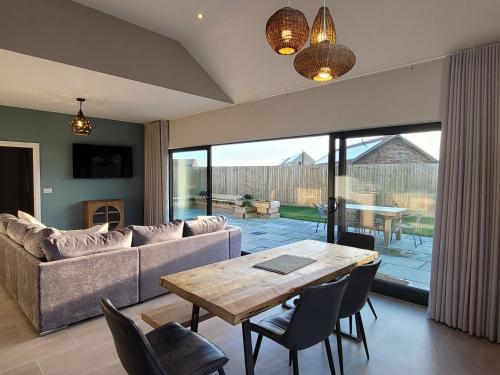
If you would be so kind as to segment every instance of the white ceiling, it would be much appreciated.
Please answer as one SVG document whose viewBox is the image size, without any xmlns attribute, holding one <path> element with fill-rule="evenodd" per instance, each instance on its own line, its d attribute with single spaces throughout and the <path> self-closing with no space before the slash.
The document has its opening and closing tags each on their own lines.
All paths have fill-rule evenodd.
<svg viewBox="0 0 500 375">
<path fill-rule="evenodd" d="M 293 57 L 284 57 L 276 55 L 267 44 L 264 32 L 266 21 L 273 12 L 287 3 L 283 0 L 75 0 L 79 3 L 180 41 L 198 62 L 236 104 L 317 85 L 297 75 L 293 68 Z M 500 41 L 500 0 L 327 0 L 335 21 L 339 43 L 347 44 L 357 55 L 356 67 L 345 77 L 362 75 L 399 66 L 423 61 L 473 47 Z M 87 97 L 86 113 L 91 116 L 136 122 L 143 122 L 163 118 L 172 118 L 220 107 L 226 104 L 217 101 L 28 56 L 0 50 L 0 104 L 66 113 L 74 113 L 76 106 L 72 99 L 78 96 Z M 292 0 L 291 5 L 303 11 L 310 24 L 322 2 L 318 0 Z M 206 17 L 200 22 L 195 15 L 201 11 Z"/>
<path fill-rule="evenodd" d="M 286 4 L 285 0 L 150 0 L 146 2 L 138 0 L 75 0 L 80 3 L 180 41 L 200 64 L 235 103 L 247 101 L 316 85 L 296 74 L 292 66 L 293 58 L 278 56 L 267 45 L 264 31 L 267 20 L 272 13 Z M 357 63 L 350 76 L 361 75 L 429 59 L 500 40 L 500 0 L 328 0 L 327 4 L 332 11 L 338 35 L 338 42 L 350 46 L 357 56 Z M 310 25 L 323 1 L 292 0 L 290 5 L 304 11 Z M 204 12 L 205 18 L 200 22 L 196 17 L 197 12 Z"/>
<path fill-rule="evenodd" d="M 75 100 L 76 96 L 88 99 L 84 105 L 84 113 L 88 116 L 100 118 L 142 123 L 161 119 L 177 117 L 183 114 L 195 111 L 204 111 L 226 104 L 218 101 L 134 81 L 42 59 L 0 49 L 0 105 L 35 109 L 62 113 L 75 114 L 78 109 L 78 104 Z"/>
</svg>

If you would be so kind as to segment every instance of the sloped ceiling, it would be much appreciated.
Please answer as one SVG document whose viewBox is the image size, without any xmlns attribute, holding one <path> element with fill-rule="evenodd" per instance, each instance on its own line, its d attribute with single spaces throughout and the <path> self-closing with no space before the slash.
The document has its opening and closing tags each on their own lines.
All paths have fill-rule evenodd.
<svg viewBox="0 0 500 375">
<path fill-rule="evenodd" d="M 266 21 L 272 13 L 286 4 L 285 0 L 150 0 L 146 1 L 128 0 L 2 0 L 1 7 L 12 5 L 21 8 L 19 22 L 23 23 L 23 16 L 35 16 L 35 22 L 0 34 L 1 48 L 0 59 L 0 104 L 68 113 L 74 113 L 74 97 L 86 96 L 91 99 L 86 105 L 88 116 L 142 122 L 160 118 L 175 118 L 236 103 L 241 103 L 318 85 L 299 76 L 293 69 L 293 57 L 278 56 L 268 47 L 264 33 Z M 357 56 L 357 64 L 345 78 L 368 74 L 439 57 L 462 50 L 500 41 L 500 1 L 496 0 L 328 0 L 327 4 L 331 10 L 335 21 L 339 42 L 350 46 Z M 156 72 L 142 65 L 135 71 L 116 72 L 107 68 L 121 59 L 110 53 L 99 67 L 91 58 L 63 61 L 43 54 L 60 52 L 65 49 L 58 44 L 72 33 L 42 40 L 52 49 L 40 48 L 36 52 L 13 48 L 19 36 L 38 37 L 35 27 L 49 27 L 69 21 L 51 22 L 38 14 L 55 5 L 55 10 L 78 5 L 85 16 L 93 12 L 102 27 L 124 20 L 120 27 L 129 28 L 128 23 L 139 27 L 143 36 L 152 31 L 150 40 L 160 44 L 158 50 L 163 48 L 161 41 L 182 51 L 189 64 L 179 66 L 187 69 L 172 69 L 168 58 L 152 58 L 141 48 L 127 50 L 128 56 L 156 62 Z M 322 1 L 296 0 L 290 4 L 303 11 L 311 24 Z M 95 30 L 95 24 L 76 17 L 83 36 Z M 5 12 L 2 12 L 2 25 L 14 24 Z M 82 45 L 86 52 L 95 47 L 92 42 Z M 108 39 L 109 34 L 104 28 L 99 34 Z M 199 11 L 206 15 L 202 21 L 196 18 Z M 102 53 L 108 52 L 104 43 L 99 47 Z M 141 45 L 150 44 L 144 40 Z"/>
<path fill-rule="evenodd" d="M 137 0 L 75 0 L 78 2 L 180 41 L 233 101 L 237 103 L 287 92 L 316 85 L 296 74 L 292 66 L 293 58 L 278 56 L 268 47 L 264 33 L 266 21 L 274 11 L 286 5 L 285 0 L 213 0 L 209 1 L 189 0 L 149 0 L 145 3 Z M 333 15 L 339 42 L 350 46 L 357 56 L 356 66 L 346 77 L 360 75 L 435 58 L 462 50 L 500 41 L 500 23 L 497 18 L 500 13 L 500 0 L 327 0 Z M 290 5 L 305 12 L 310 25 L 323 1 L 295 0 Z M 204 12 L 205 18 L 201 21 L 196 19 L 197 12 Z"/>
</svg>

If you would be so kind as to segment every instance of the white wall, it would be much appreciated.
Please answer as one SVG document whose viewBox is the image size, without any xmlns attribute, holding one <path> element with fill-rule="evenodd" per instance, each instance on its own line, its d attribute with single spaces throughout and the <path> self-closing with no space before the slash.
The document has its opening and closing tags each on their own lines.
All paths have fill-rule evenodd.
<svg viewBox="0 0 500 375">
<path fill-rule="evenodd" d="M 254 140 L 327 133 L 333 131 L 361 129 L 393 125 L 408 124 L 441 121 L 443 102 L 443 90 L 447 72 L 448 60 L 446 59 L 389 71 L 373 75 L 336 82 L 324 86 L 252 102 L 234 105 L 221 109 L 172 120 L 170 124 L 170 148 L 229 143 Z"/>
</svg>

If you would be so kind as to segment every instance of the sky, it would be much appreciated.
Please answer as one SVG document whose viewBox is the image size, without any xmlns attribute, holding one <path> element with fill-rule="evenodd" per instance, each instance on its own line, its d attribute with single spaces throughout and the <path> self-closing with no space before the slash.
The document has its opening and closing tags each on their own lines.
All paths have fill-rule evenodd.
<svg viewBox="0 0 500 375">
<path fill-rule="evenodd" d="M 212 162 L 213 166 L 253 166 L 278 165 L 288 157 L 304 151 L 308 154 L 316 161 L 328 153 L 328 136 L 314 136 L 312 137 L 307 137 L 267 141 L 263 141 L 217 146 L 212 146 Z M 425 132 L 409 134 L 403 134 L 402 136 L 412 142 L 437 159 L 439 159 L 440 135 L 441 131 L 434 131 L 430 132 Z M 206 151 L 190 151 L 188 152 L 180 152 L 174 154 L 174 158 L 187 159 L 197 159 L 197 166 L 206 166 Z M 354 138 L 346 140 L 348 145 L 372 139 L 378 137 L 366 137 L 362 138 Z"/>
<path fill-rule="evenodd" d="M 304 151 L 308 154 L 316 161 L 328 153 L 328 136 L 316 136 L 310 137 L 268 141 L 253 142 L 229 145 L 215 146 L 212 149 L 212 162 L 213 166 L 247 166 L 270 165 L 279 165 L 285 158 Z M 439 159 L 440 131 L 434 131 L 432 132 L 426 132 L 410 134 L 404 134 L 403 137 L 409 140 L 437 159 Z M 353 144 L 372 139 L 377 137 L 358 138 L 348 139 L 347 144 Z"/>
</svg>

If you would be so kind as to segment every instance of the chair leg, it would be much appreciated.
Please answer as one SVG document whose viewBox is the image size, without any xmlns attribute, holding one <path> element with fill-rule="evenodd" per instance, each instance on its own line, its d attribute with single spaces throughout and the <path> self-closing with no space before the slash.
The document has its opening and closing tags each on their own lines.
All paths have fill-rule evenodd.
<svg viewBox="0 0 500 375">
<path fill-rule="evenodd" d="M 357 313 L 356 314 L 356 320 L 357 326 L 360 332 L 361 336 L 364 346 L 367 359 L 370 359 L 369 354 L 366 337 L 362 320 L 361 314 L 359 312 Z"/>
<path fill-rule="evenodd" d="M 253 355 L 253 359 L 254 365 L 254 367 L 257 360 L 260 349 L 261 343 L 262 343 L 263 335 L 261 334 L 259 334 L 257 339 Z"/>
<path fill-rule="evenodd" d="M 219 375 L 225 375 L 225 372 L 223 368 L 222 368 L 218 370 Z"/>
<path fill-rule="evenodd" d="M 349 334 L 352 335 L 352 316 L 349 316 Z"/>
<path fill-rule="evenodd" d="M 324 225 L 324 229 L 322 230 L 326 230 L 326 228 L 327 220 L 325 219 Z"/>
<path fill-rule="evenodd" d="M 292 352 L 293 351 L 289 350 L 289 367 L 292 366 Z"/>
<path fill-rule="evenodd" d="M 292 353 L 293 371 L 293 375 L 299 375 L 298 359 L 298 355 L 296 350 L 292 350 L 291 353 Z"/>
<path fill-rule="evenodd" d="M 341 333 L 340 328 L 341 330 L 340 321 L 337 321 L 336 326 L 337 346 L 338 350 L 339 364 L 341 375 L 345 374 L 344 373 L 343 364 L 343 357 L 342 342 Z M 352 322 L 352 317 L 351 320 Z"/>
<path fill-rule="evenodd" d="M 376 320 L 377 318 L 378 320 L 378 317 L 375 311 L 371 301 L 369 297 L 368 296 L 367 302 Z"/>
<path fill-rule="evenodd" d="M 329 338 L 327 337 L 325 340 L 325 344 L 328 360 L 331 375 L 335 375 L 335 369 L 332 352 L 331 349 Z"/>
</svg>

